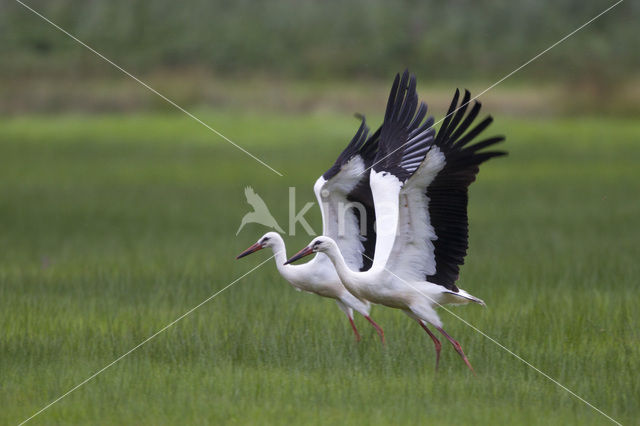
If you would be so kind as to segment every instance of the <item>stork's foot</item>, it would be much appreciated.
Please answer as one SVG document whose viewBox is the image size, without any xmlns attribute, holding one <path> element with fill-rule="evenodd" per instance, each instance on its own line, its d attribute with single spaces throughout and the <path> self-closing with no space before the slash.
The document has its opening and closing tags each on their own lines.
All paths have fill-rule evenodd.
<svg viewBox="0 0 640 426">
<path fill-rule="evenodd" d="M 436 327 L 437 330 L 447 338 L 461 357 L 467 366 L 474 374 L 475 376 L 475 372 L 470 363 L 468 359 L 464 353 L 460 344 L 454 339 L 445 332 L 442 328 L 438 327 Z"/>
</svg>

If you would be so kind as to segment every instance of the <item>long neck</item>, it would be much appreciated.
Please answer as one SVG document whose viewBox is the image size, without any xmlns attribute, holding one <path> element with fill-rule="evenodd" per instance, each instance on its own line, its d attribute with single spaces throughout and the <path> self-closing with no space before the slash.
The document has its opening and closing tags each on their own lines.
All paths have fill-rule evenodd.
<svg viewBox="0 0 640 426">
<path fill-rule="evenodd" d="M 327 251 L 325 253 L 330 260 L 334 266 L 339 277 L 343 283 L 348 283 L 352 281 L 360 272 L 351 270 L 346 263 L 344 258 L 342 254 L 336 244 Z"/>
<path fill-rule="evenodd" d="M 285 274 L 288 269 L 290 269 L 289 265 L 284 265 L 287 259 L 286 250 L 285 244 L 283 240 L 281 240 L 276 242 L 272 248 L 274 255 L 274 259 L 278 270 L 281 274 Z"/>
</svg>

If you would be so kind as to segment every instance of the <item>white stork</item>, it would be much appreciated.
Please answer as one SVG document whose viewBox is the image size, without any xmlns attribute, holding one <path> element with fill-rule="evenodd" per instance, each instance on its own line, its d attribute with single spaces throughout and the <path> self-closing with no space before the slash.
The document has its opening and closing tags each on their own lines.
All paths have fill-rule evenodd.
<svg viewBox="0 0 640 426">
<path fill-rule="evenodd" d="M 332 238 L 343 253 L 343 258 L 350 269 L 363 270 L 370 267 L 375 241 L 375 232 L 373 228 L 373 219 L 367 222 L 370 226 L 367 232 L 360 232 L 361 211 L 347 205 L 352 202 L 365 207 L 365 214 L 374 216 L 373 203 L 366 170 L 372 165 L 378 149 L 379 131 L 369 138 L 365 120 L 362 116 L 362 122 L 355 136 L 337 159 L 334 165 L 317 180 L 314 186 L 314 191 L 321 208 L 323 224 L 323 234 Z M 287 258 L 285 244 L 281 236 L 275 232 L 269 232 L 237 257 L 238 259 L 268 246 L 274 251 L 277 270 L 296 289 L 335 299 L 339 307 L 347 316 L 358 341 L 360 336 L 353 320 L 353 310 L 364 316 L 374 326 L 384 344 L 384 334 L 382 328 L 369 317 L 370 304 L 347 291 L 327 256 L 319 254 L 308 263 L 300 265 L 284 265 Z"/>
<path fill-rule="evenodd" d="M 402 77 L 396 76 L 381 131 L 378 153 L 370 173 L 370 180 L 377 222 L 377 238 L 372 267 L 366 271 L 358 271 L 350 268 L 339 248 L 331 238 L 324 236 L 313 239 L 309 245 L 287 261 L 288 263 L 315 252 L 325 253 L 333 263 L 344 286 L 358 298 L 401 310 L 420 324 L 434 342 L 436 351 L 436 370 L 439 362 L 441 343 L 426 325 L 431 324 L 451 343 L 469 368 L 474 371 L 459 343 L 446 333 L 435 308 L 445 304 L 463 304 L 474 302 L 484 306 L 483 301 L 460 289 L 455 284 L 468 247 L 468 220 L 467 215 L 468 187 L 475 179 L 481 163 L 493 157 L 502 156 L 504 152 L 482 150 L 503 140 L 502 136 L 471 143 L 493 120 L 489 116 L 470 129 L 480 110 L 480 103 L 476 102 L 465 116 L 470 95 L 467 90 L 458 109 L 459 91 L 455 94 L 447 115 L 435 138 L 430 132 L 431 122 L 421 123 L 424 117 L 424 103 L 417 109 L 416 80 L 405 71 Z"/>
</svg>

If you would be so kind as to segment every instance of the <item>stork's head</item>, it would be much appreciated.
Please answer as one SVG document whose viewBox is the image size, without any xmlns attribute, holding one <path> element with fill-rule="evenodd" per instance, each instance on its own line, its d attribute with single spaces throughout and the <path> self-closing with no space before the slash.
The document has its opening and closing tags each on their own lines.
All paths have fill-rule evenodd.
<svg viewBox="0 0 640 426">
<path fill-rule="evenodd" d="M 285 262 L 287 264 L 294 262 L 297 260 L 317 252 L 321 252 L 325 253 L 330 250 L 333 245 L 336 245 L 330 237 L 320 236 L 313 239 L 308 246 L 303 249 L 297 253 Z"/>
<path fill-rule="evenodd" d="M 237 256 L 236 259 L 239 259 L 257 251 L 267 247 L 275 248 L 282 239 L 278 233 L 274 232 L 269 232 L 264 235 L 254 244 Z"/>
</svg>

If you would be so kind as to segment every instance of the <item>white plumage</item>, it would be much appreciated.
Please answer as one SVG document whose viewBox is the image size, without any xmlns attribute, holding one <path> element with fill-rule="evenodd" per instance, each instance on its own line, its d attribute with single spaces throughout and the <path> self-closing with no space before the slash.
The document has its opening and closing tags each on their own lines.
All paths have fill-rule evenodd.
<svg viewBox="0 0 640 426">
<path fill-rule="evenodd" d="M 459 268 L 464 260 L 468 244 L 467 188 L 475 180 L 480 164 L 490 158 L 505 154 L 497 151 L 480 151 L 504 139 L 499 136 L 470 144 L 492 121 L 489 117 L 470 129 L 480 109 L 477 102 L 465 116 L 470 94 L 466 92 L 461 104 L 458 108 L 459 91 L 455 95 L 448 113 L 436 136 L 431 129 L 432 120 L 423 121 L 426 111 L 424 104 L 418 106 L 415 77 L 405 72 L 402 78 L 396 76 L 381 131 L 379 150 L 370 173 L 370 183 L 377 221 L 377 237 L 372 267 L 366 271 L 355 270 L 346 262 L 340 247 L 328 236 L 316 237 L 307 247 L 291 258 L 288 263 L 313 252 L 325 253 L 333 263 L 345 287 L 358 298 L 401 310 L 419 323 L 430 336 L 436 346 L 436 369 L 438 364 L 441 344 L 426 325 L 431 324 L 450 341 L 469 368 L 473 370 L 459 343 L 445 332 L 436 310 L 438 306 L 446 304 L 464 304 L 473 302 L 484 305 L 483 301 L 456 286 Z"/>
</svg>

